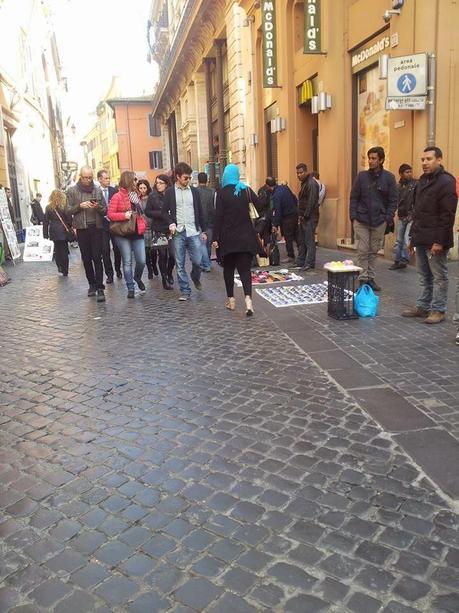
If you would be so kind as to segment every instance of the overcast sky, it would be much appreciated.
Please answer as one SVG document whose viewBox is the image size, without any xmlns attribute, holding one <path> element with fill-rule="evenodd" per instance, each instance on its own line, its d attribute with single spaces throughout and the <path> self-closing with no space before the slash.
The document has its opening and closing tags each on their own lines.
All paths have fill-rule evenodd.
<svg viewBox="0 0 459 613">
<path fill-rule="evenodd" d="M 64 75 L 68 77 L 70 110 L 79 137 L 83 137 L 94 122 L 94 112 L 98 103 L 106 94 L 110 86 L 112 76 L 119 76 L 123 85 L 123 95 L 131 96 L 152 93 L 157 71 L 154 64 L 147 63 L 148 46 L 147 41 L 147 23 L 152 0 L 47 0 L 53 9 L 53 16 Z"/>
</svg>

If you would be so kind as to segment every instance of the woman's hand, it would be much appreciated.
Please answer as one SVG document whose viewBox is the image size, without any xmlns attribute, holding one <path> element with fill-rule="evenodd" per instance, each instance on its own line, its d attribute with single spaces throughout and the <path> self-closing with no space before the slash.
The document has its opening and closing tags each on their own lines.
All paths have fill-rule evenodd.
<svg viewBox="0 0 459 613">
<path fill-rule="evenodd" d="M 219 245 L 218 241 L 213 241 L 212 245 L 216 250 L 219 246 Z"/>
<path fill-rule="evenodd" d="M 129 210 L 125 212 L 125 217 L 128 221 L 131 218 L 132 214 L 132 210 Z"/>
</svg>

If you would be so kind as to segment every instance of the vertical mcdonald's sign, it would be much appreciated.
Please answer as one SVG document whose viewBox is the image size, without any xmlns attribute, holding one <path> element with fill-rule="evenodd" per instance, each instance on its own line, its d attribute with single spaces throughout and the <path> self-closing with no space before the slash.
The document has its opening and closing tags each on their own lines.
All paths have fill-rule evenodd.
<svg viewBox="0 0 459 613">
<path fill-rule="evenodd" d="M 314 54 L 321 53 L 321 0 L 305 0 L 304 5 L 304 54 Z"/>
<path fill-rule="evenodd" d="M 262 1 L 262 25 L 263 47 L 263 88 L 269 88 L 277 87 L 277 63 L 276 40 L 276 4 L 275 0 L 269 1 Z"/>
</svg>

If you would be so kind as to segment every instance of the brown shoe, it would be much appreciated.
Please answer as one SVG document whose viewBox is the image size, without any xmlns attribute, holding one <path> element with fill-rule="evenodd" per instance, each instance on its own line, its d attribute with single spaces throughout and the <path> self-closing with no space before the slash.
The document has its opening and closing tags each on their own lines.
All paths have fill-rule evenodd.
<svg viewBox="0 0 459 613">
<path fill-rule="evenodd" d="M 430 324 L 436 324 L 441 322 L 445 320 L 445 313 L 436 311 L 432 311 L 423 323 Z"/>
<path fill-rule="evenodd" d="M 420 308 L 416 306 L 407 309 L 402 312 L 402 317 L 419 317 L 426 318 L 429 316 L 430 312 Z"/>
</svg>

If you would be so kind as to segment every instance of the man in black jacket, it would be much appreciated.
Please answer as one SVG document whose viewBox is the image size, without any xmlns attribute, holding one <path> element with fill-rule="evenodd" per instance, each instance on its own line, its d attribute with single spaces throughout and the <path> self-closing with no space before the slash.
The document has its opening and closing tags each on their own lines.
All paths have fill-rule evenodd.
<svg viewBox="0 0 459 613">
<path fill-rule="evenodd" d="M 409 231 L 411 226 L 414 203 L 414 195 L 417 182 L 413 177 L 412 167 L 407 164 L 402 164 L 399 168 L 399 174 L 400 178 L 398 186 L 398 204 L 397 213 L 398 217 L 396 239 L 394 247 L 394 262 L 389 268 L 389 270 L 401 270 L 406 268 L 409 263 L 409 255 L 407 249 L 409 241 Z"/>
<path fill-rule="evenodd" d="M 301 184 L 298 199 L 298 226 L 297 241 L 298 247 L 297 266 L 293 267 L 305 271 L 314 269 L 316 256 L 315 232 L 319 219 L 319 186 L 313 177 L 308 173 L 306 164 L 301 163 L 296 166 L 297 176 Z"/>
<path fill-rule="evenodd" d="M 175 185 L 166 189 L 164 197 L 163 212 L 169 223 L 169 229 L 173 237 L 172 241 L 176 263 L 177 274 L 180 292 L 180 301 L 187 301 L 191 293 L 188 276 L 185 266 L 186 253 L 188 252 L 192 265 L 191 278 L 196 289 L 202 289 L 200 280 L 201 272 L 202 251 L 201 242 L 207 242 L 206 225 L 203 213 L 200 196 L 198 189 L 189 185 L 192 175 L 192 168 L 184 162 L 179 162 L 175 168 L 175 174 L 176 180 Z"/>
<path fill-rule="evenodd" d="M 114 273 L 113 265 L 111 259 L 110 241 L 112 242 L 114 254 L 115 268 L 118 279 L 122 277 L 121 268 L 121 254 L 110 233 L 110 222 L 105 215 L 103 224 L 102 245 L 102 257 L 106 278 L 107 285 L 113 283 Z M 101 190 L 104 202 L 107 208 L 111 198 L 118 190 L 110 185 L 110 175 L 107 170 L 102 169 L 97 172 L 97 177 Z"/>
<path fill-rule="evenodd" d="M 30 205 L 32 210 L 32 214 L 30 220 L 33 225 L 43 225 L 44 220 L 45 216 L 41 205 L 42 193 L 36 193 L 35 197 L 32 201 Z"/>
<path fill-rule="evenodd" d="M 442 152 L 438 147 L 430 146 L 425 148 L 421 157 L 423 172 L 416 189 L 414 206 L 413 223 L 411 228 L 409 250 L 416 249 L 416 262 L 421 290 L 415 305 L 401 313 L 405 317 L 422 317 L 427 324 L 441 323 L 445 318 L 448 288 L 448 276 L 447 259 L 448 251 L 454 244 L 453 231 L 457 202 L 455 178 L 442 167 Z"/>
<path fill-rule="evenodd" d="M 361 285 L 368 284 L 375 291 L 382 289 L 376 284 L 374 266 L 378 251 L 382 248 L 386 227 L 392 226 L 398 200 L 396 181 L 394 175 L 383 168 L 385 153 L 382 147 L 377 146 L 369 149 L 367 153 L 369 170 L 359 172 L 354 182 L 350 196 L 350 218 L 353 225 L 354 235 L 357 248 L 357 263 L 362 269 L 359 279 Z"/>
<path fill-rule="evenodd" d="M 273 231 L 278 232 L 280 229 L 285 239 L 286 250 L 288 258 L 287 263 L 295 262 L 294 241 L 298 243 L 297 237 L 298 231 L 298 201 L 296 197 L 287 185 L 278 185 L 275 179 L 271 177 L 266 177 L 266 184 L 271 191 L 271 197 L 273 205 Z"/>
</svg>

